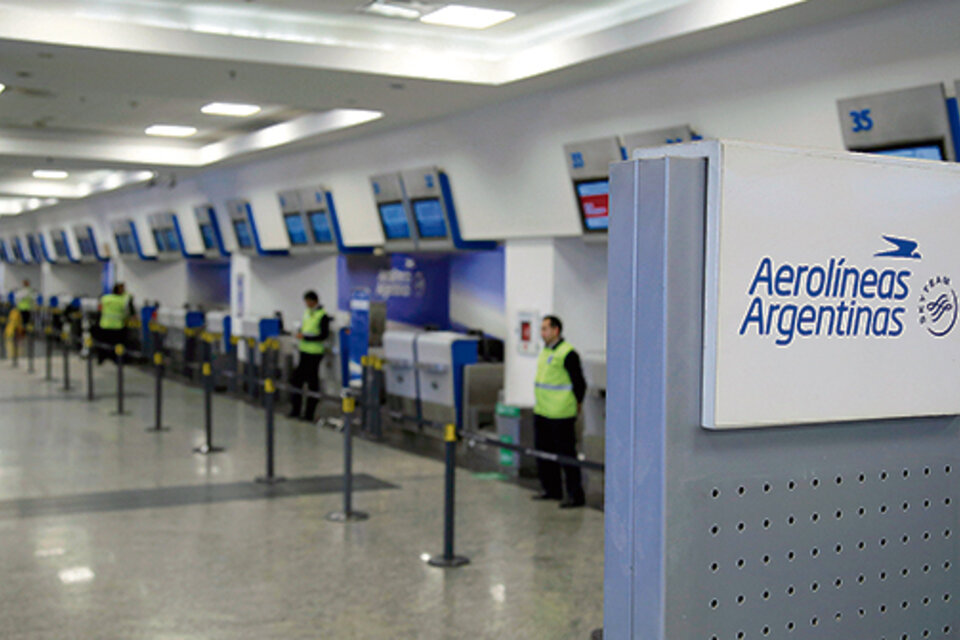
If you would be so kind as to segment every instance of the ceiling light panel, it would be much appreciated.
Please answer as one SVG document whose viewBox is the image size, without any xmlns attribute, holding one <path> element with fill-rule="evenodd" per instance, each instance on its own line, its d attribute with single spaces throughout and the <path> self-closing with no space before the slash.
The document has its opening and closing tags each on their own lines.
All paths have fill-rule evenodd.
<svg viewBox="0 0 960 640">
<path fill-rule="evenodd" d="M 365 6 L 361 10 L 362 12 L 383 17 L 410 20 L 416 20 L 421 17 L 421 11 L 412 7 L 376 0 Z"/>
<path fill-rule="evenodd" d="M 145 134 L 153 136 L 166 137 L 183 138 L 195 135 L 197 131 L 196 127 L 189 126 L 160 124 L 155 124 L 145 129 Z"/>
<path fill-rule="evenodd" d="M 54 180 L 63 180 L 69 177 L 69 173 L 67 171 L 57 170 L 48 170 L 40 169 L 32 172 L 32 176 L 37 179 Z"/>
<path fill-rule="evenodd" d="M 212 115 L 234 117 L 248 117 L 256 114 L 261 111 L 261 106 L 250 104 L 219 102 L 214 102 L 206 105 L 201 108 L 201 112 L 208 115 Z"/>
<path fill-rule="evenodd" d="M 427 24 L 442 26 L 480 30 L 489 28 L 512 19 L 517 16 L 514 12 L 503 10 L 490 9 L 461 5 L 451 4 L 421 17 L 420 21 Z"/>
</svg>

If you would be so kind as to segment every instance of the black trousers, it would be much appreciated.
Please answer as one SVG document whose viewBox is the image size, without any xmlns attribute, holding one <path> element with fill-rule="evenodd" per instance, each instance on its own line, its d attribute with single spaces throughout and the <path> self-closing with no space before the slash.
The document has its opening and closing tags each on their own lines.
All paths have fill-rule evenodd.
<svg viewBox="0 0 960 640">
<path fill-rule="evenodd" d="M 99 342 L 109 346 L 97 347 L 97 358 L 99 364 L 106 360 L 117 360 L 115 349 L 116 345 L 125 343 L 126 329 L 110 329 L 98 328 L 94 335 L 94 339 Z"/>
<path fill-rule="evenodd" d="M 305 383 L 311 392 L 319 392 L 319 367 L 325 354 L 312 354 L 300 352 L 298 364 L 291 377 L 290 384 L 295 390 L 291 392 L 291 414 L 299 417 L 303 397 L 299 390 Z M 304 417 L 312 420 L 319 400 L 314 397 L 308 397 Z"/>
<path fill-rule="evenodd" d="M 534 431 L 535 449 L 576 458 L 577 454 L 575 425 L 577 418 L 557 419 L 547 418 L 534 414 Z M 543 490 L 547 495 L 559 499 L 563 498 L 563 485 L 566 489 L 566 496 L 568 500 L 580 502 L 584 500 L 580 466 L 564 466 L 558 463 L 537 458 L 536 462 L 538 474 Z"/>
<path fill-rule="evenodd" d="M 31 323 L 32 317 L 32 312 L 30 311 L 21 310 L 20 312 L 22 325 L 25 331 L 26 330 L 27 325 Z"/>
</svg>

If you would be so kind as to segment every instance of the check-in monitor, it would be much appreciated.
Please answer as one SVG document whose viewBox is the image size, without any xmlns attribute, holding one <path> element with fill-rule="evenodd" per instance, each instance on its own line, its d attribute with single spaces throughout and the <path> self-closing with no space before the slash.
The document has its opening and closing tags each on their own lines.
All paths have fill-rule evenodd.
<svg viewBox="0 0 960 640">
<path fill-rule="evenodd" d="M 158 252 L 164 252 L 168 251 L 166 244 L 165 237 L 162 230 L 158 229 L 154 229 L 153 232 L 154 239 L 157 247 Z"/>
<path fill-rule="evenodd" d="M 123 255 L 132 255 L 136 253 L 136 247 L 133 238 L 132 232 L 127 232 L 123 233 L 116 233 L 116 239 L 119 253 Z"/>
<path fill-rule="evenodd" d="M 324 244 L 333 242 L 333 237 L 328 216 L 325 211 L 315 211 L 307 213 L 310 227 L 313 237 L 315 243 L 320 244 Z"/>
<path fill-rule="evenodd" d="M 83 257 L 95 257 L 95 249 L 92 237 L 88 230 L 88 232 L 77 236 L 79 251 Z"/>
<path fill-rule="evenodd" d="M 606 231 L 608 227 L 609 217 L 609 182 L 607 178 L 579 181 L 575 183 L 577 198 L 582 218 L 584 229 L 589 232 Z"/>
<path fill-rule="evenodd" d="M 179 239 L 174 228 L 164 228 L 163 233 L 165 240 L 166 250 L 172 252 L 180 252 L 180 244 Z"/>
<path fill-rule="evenodd" d="M 34 235 L 28 233 L 27 237 L 28 247 L 33 263 L 38 263 L 42 262 L 42 257 L 38 241 Z"/>
<path fill-rule="evenodd" d="M 422 238 L 443 238 L 447 237 L 447 228 L 442 205 L 438 198 L 423 198 L 413 200 L 412 205 L 419 235 Z"/>
<path fill-rule="evenodd" d="M 402 202 L 379 203 L 379 212 L 386 239 L 390 240 L 410 238 L 410 230 L 405 211 Z"/>
<path fill-rule="evenodd" d="M 238 245 L 242 249 L 249 249 L 253 247 L 253 241 L 248 221 L 241 219 L 234 219 L 233 224 Z"/>
<path fill-rule="evenodd" d="M 8 252 L 6 241 L 0 238 L 0 259 L 4 262 L 8 262 L 11 260 L 10 256 Z"/>
<path fill-rule="evenodd" d="M 931 143 L 929 144 L 924 144 L 900 147 L 894 147 L 883 149 L 872 150 L 869 152 L 883 155 L 919 159 L 941 161 L 945 159 L 942 146 L 938 143 Z"/>
<path fill-rule="evenodd" d="M 298 213 L 292 213 L 284 216 L 286 227 L 291 245 L 296 246 L 304 246 L 308 244 L 307 232 L 304 225 L 302 216 Z"/>
<path fill-rule="evenodd" d="M 62 230 L 51 232 L 55 254 L 57 258 L 69 258 L 69 254 L 67 240 L 66 232 Z"/>
<path fill-rule="evenodd" d="M 199 225 L 201 236 L 205 250 L 212 250 L 216 248 L 217 244 L 215 231 L 211 223 L 204 223 Z"/>
</svg>

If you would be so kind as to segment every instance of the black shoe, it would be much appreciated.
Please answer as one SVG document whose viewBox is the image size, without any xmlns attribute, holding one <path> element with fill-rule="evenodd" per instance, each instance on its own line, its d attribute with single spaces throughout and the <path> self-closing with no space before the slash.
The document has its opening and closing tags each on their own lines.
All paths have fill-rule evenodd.
<svg viewBox="0 0 960 640">
<path fill-rule="evenodd" d="M 564 509 L 577 508 L 585 506 L 585 500 L 568 500 L 561 501 L 559 508 Z"/>
<path fill-rule="evenodd" d="M 532 496 L 531 500 L 538 500 L 542 501 L 549 500 L 561 500 L 561 497 L 552 495 L 546 492 L 543 492 Z"/>
</svg>

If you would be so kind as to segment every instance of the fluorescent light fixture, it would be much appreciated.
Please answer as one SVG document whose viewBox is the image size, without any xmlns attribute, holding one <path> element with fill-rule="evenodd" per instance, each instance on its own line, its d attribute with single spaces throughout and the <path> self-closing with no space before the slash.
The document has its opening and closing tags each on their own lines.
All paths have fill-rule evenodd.
<svg viewBox="0 0 960 640">
<path fill-rule="evenodd" d="M 362 11 L 367 13 L 390 18 L 397 18 L 411 20 L 415 20 L 421 17 L 421 13 L 419 10 L 409 7 L 400 6 L 383 2 L 377 0 L 364 7 Z"/>
<path fill-rule="evenodd" d="M 69 585 L 73 584 L 89 582 L 93 580 L 95 576 L 94 572 L 88 567 L 75 567 L 62 570 L 58 573 L 59 578 L 64 585 Z"/>
<path fill-rule="evenodd" d="M 213 115 L 235 117 L 248 117 L 258 113 L 262 110 L 258 105 L 237 103 L 217 102 L 213 102 L 202 107 L 201 112 L 208 115 Z"/>
<path fill-rule="evenodd" d="M 420 21 L 427 24 L 470 29 L 485 29 L 507 21 L 515 17 L 515 13 L 510 11 L 473 7 L 462 5 L 451 4 L 421 17 Z"/>
<path fill-rule="evenodd" d="M 49 170 L 39 169 L 32 172 L 32 176 L 37 179 L 56 180 L 63 180 L 69 177 L 69 173 L 61 170 Z"/>
<path fill-rule="evenodd" d="M 190 126 L 155 124 L 145 129 L 145 133 L 152 136 L 171 137 L 189 137 L 195 135 L 198 130 L 194 127 Z"/>
<path fill-rule="evenodd" d="M 0 83 L 0 93 L 4 93 L 3 92 L 6 88 L 6 86 L 4 84 Z"/>
</svg>

